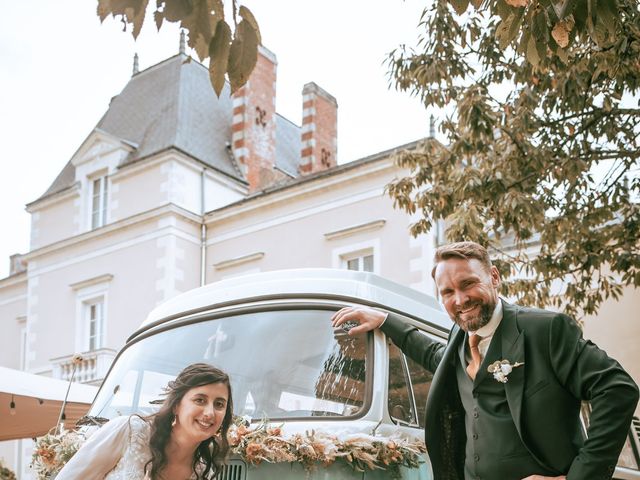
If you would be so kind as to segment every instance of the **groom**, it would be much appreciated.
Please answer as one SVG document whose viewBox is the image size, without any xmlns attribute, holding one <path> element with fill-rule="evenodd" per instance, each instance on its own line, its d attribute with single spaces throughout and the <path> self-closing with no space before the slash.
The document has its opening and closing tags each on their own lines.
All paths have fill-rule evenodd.
<svg viewBox="0 0 640 480">
<path fill-rule="evenodd" d="M 638 387 L 618 363 L 592 343 L 584 340 L 580 329 L 573 319 L 563 314 L 509 304 L 498 297 L 500 277 L 485 248 L 473 242 L 460 242 L 441 247 L 436 251 L 433 275 L 442 305 L 455 323 L 446 346 L 427 337 L 392 313 L 387 314 L 367 307 L 343 308 L 332 317 L 332 326 L 337 327 L 346 322 L 360 323 L 348 333 L 352 335 L 379 328 L 407 355 L 434 373 L 426 408 L 425 439 L 436 480 L 531 480 L 558 479 L 577 480 L 610 479 L 626 437 L 638 398 Z M 580 417 L 581 400 L 590 402 L 592 409 L 587 440 L 582 435 Z"/>
</svg>

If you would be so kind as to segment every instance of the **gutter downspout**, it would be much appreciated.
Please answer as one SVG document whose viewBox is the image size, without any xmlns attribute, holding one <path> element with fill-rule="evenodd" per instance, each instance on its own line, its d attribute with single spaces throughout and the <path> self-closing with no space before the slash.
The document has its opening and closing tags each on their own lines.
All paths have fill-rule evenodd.
<svg viewBox="0 0 640 480">
<path fill-rule="evenodd" d="M 205 175 L 206 169 L 201 170 L 201 216 L 202 216 L 200 245 L 201 249 L 200 276 L 200 286 L 204 286 L 206 279 L 206 243 L 207 237 L 206 233 L 205 216 Z"/>
</svg>

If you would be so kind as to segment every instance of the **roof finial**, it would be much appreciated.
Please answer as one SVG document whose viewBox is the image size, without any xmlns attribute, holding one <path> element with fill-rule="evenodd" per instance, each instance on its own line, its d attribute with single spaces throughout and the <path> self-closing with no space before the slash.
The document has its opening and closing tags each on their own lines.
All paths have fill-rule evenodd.
<svg viewBox="0 0 640 480">
<path fill-rule="evenodd" d="M 433 114 L 430 115 L 429 124 L 429 137 L 431 138 L 435 138 L 436 134 L 435 129 L 435 118 Z"/>
<path fill-rule="evenodd" d="M 185 33 L 183 28 L 180 32 L 180 38 L 179 53 L 182 54 L 186 54 L 185 39 Z"/>
<path fill-rule="evenodd" d="M 133 65 L 133 71 L 132 75 L 137 75 L 135 74 L 139 73 L 139 58 L 137 53 L 134 54 Z"/>
</svg>

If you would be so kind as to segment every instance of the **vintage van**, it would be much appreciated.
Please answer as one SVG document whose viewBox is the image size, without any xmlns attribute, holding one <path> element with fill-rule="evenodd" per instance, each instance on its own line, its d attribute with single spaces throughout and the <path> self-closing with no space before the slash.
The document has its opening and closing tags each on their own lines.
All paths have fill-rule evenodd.
<svg viewBox="0 0 640 480">
<path fill-rule="evenodd" d="M 254 427 L 265 421 L 278 428 L 282 439 L 317 435 L 320 442 L 333 441 L 367 446 L 367 442 L 392 442 L 391 446 L 419 444 L 423 438 L 424 411 L 432 375 L 408 358 L 379 331 L 351 337 L 342 329 L 332 329 L 330 322 L 331 314 L 344 306 L 367 305 L 395 312 L 436 340 L 445 342 L 451 322 L 433 298 L 370 273 L 323 269 L 307 269 L 269 272 L 228 279 L 187 292 L 157 307 L 131 337 L 116 359 L 89 412 L 90 416 L 111 418 L 118 415 L 152 412 L 164 386 L 186 365 L 196 362 L 208 362 L 228 372 L 232 380 L 235 415 L 251 419 Z M 359 471 L 344 459 L 306 471 L 302 463 L 258 461 L 247 461 L 247 456 L 233 455 L 219 478 L 223 480 L 284 479 L 302 478 L 335 480 L 391 478 L 392 473 L 398 478 L 428 480 L 433 478 L 427 452 L 414 450 L 419 454 L 419 462 L 385 470 L 364 468 Z M 640 478 L 633 469 L 619 469 L 617 479 Z M 629 444 L 631 467 L 637 468 L 637 454 Z"/>
</svg>

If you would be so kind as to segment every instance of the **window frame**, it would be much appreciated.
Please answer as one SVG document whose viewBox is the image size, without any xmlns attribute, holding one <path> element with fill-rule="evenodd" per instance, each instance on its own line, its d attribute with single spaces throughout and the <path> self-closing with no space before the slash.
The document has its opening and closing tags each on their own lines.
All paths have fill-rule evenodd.
<svg viewBox="0 0 640 480">
<path fill-rule="evenodd" d="M 389 352 L 387 366 L 387 374 L 389 374 L 391 362 L 390 348 L 396 348 L 400 354 L 400 360 L 405 381 L 409 396 L 409 404 L 411 421 L 408 422 L 400 420 L 392 416 L 389 406 L 389 387 L 390 379 L 387 377 L 387 399 L 386 404 L 387 412 L 393 424 L 413 428 L 421 428 L 419 424 L 418 411 L 416 403 L 414 390 L 410 372 L 407 363 L 406 354 L 387 337 L 387 351 Z"/>
<path fill-rule="evenodd" d="M 104 296 L 99 296 L 94 298 L 86 300 L 83 303 L 85 321 L 87 347 L 85 351 L 94 351 L 105 347 L 105 325 L 106 321 L 105 316 L 105 305 Z M 92 319 L 92 308 L 95 307 L 96 317 Z M 93 325 L 95 322 L 95 331 L 92 330 Z"/>
<path fill-rule="evenodd" d="M 106 275 L 80 283 L 83 287 L 71 286 L 76 292 L 76 310 L 75 333 L 75 351 L 80 352 L 85 352 L 92 351 L 90 348 L 90 323 L 89 314 L 91 306 L 101 301 L 102 305 L 101 344 L 95 350 L 107 347 L 108 335 L 108 296 L 109 286 L 112 276 Z"/>
<path fill-rule="evenodd" d="M 274 302 L 243 305 L 230 308 L 223 308 L 190 314 L 186 311 L 184 316 L 150 326 L 143 332 L 139 334 L 134 333 L 128 340 L 126 344 L 118 353 L 111 365 L 92 404 L 89 415 L 100 415 L 106 405 L 106 401 L 97 411 L 99 405 L 96 401 L 100 399 L 103 387 L 108 384 L 107 380 L 122 354 L 134 345 L 150 337 L 172 330 L 194 324 L 212 321 L 222 318 L 226 318 L 241 315 L 273 311 L 294 310 L 326 310 L 328 314 L 336 311 L 346 305 L 340 302 L 320 302 L 311 300 L 297 302 L 278 301 Z M 375 342 L 373 332 L 367 332 L 366 347 L 367 360 L 365 373 L 364 396 L 361 409 L 353 415 L 343 416 L 302 416 L 270 417 L 271 421 L 289 422 L 294 421 L 311 421 L 315 422 L 338 421 L 351 421 L 360 419 L 370 414 L 373 403 L 376 361 L 375 354 Z M 134 396 L 140 393 L 134 392 Z M 255 421 L 260 421 L 256 417 Z"/>
<path fill-rule="evenodd" d="M 101 172 L 90 176 L 88 178 L 90 189 L 89 202 L 89 207 L 88 211 L 89 215 L 89 230 L 94 230 L 104 226 L 108 223 L 109 197 L 110 190 L 109 185 L 109 175 L 105 172 Z M 96 184 L 98 185 L 99 191 L 96 196 Z M 95 204 L 97 198 L 98 200 L 97 211 Z"/>
<path fill-rule="evenodd" d="M 332 250 L 332 268 L 347 269 L 348 261 L 357 258 L 362 258 L 369 255 L 373 256 L 373 270 L 370 272 L 363 270 L 357 270 L 362 272 L 369 273 L 381 274 L 381 243 L 379 237 L 362 242 L 345 245 Z"/>
</svg>

